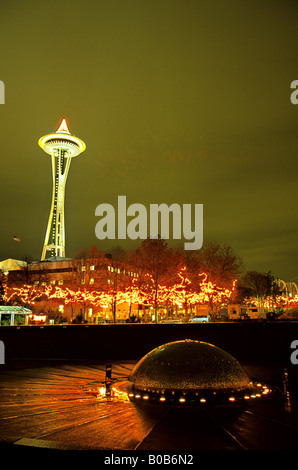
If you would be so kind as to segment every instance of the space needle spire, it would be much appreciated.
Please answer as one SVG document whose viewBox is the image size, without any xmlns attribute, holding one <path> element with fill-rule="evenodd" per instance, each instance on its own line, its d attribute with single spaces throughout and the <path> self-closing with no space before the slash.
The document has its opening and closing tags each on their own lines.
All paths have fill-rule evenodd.
<svg viewBox="0 0 298 470">
<path fill-rule="evenodd" d="M 70 134 L 67 122 L 65 118 L 63 118 L 56 132 L 44 136 L 39 139 L 38 144 L 47 154 L 51 155 L 53 184 L 51 208 L 42 252 L 41 260 L 43 260 L 48 256 L 46 252 L 50 252 L 50 257 L 58 256 L 65 257 L 65 227 L 64 210 L 65 188 L 66 182 L 71 161 L 73 157 L 77 156 L 85 150 L 86 146 L 82 140 Z"/>
</svg>

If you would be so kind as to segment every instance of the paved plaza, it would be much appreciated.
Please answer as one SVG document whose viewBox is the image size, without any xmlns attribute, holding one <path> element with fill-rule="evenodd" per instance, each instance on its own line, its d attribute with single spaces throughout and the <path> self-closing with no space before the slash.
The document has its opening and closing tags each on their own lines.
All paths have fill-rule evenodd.
<svg viewBox="0 0 298 470">
<path fill-rule="evenodd" d="M 79 364 L 45 361 L 41 364 L 16 365 L 1 371 L 0 392 L 0 443 L 15 446 L 31 446 L 56 449 L 91 450 L 184 450 L 292 450 L 298 448 L 297 399 L 296 395 L 290 395 L 286 401 L 282 395 L 278 380 L 280 375 L 267 368 L 247 366 L 248 372 L 258 380 L 262 378 L 274 384 L 273 393 L 268 398 L 250 400 L 246 407 L 218 406 L 138 406 L 128 400 L 124 391 L 127 378 L 135 362 L 112 363 L 112 396 L 106 396 L 104 387 L 106 374 L 106 364 L 83 363 Z"/>
</svg>

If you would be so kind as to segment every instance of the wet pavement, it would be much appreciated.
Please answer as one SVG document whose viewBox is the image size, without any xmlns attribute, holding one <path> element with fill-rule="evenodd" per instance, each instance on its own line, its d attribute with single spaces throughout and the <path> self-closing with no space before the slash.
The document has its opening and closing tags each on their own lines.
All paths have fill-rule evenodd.
<svg viewBox="0 0 298 470">
<path fill-rule="evenodd" d="M 92 450 L 181 450 L 298 450 L 298 401 L 295 393 L 290 393 L 286 399 L 283 395 L 280 374 L 265 366 L 261 367 L 246 366 L 249 375 L 259 380 L 263 379 L 273 383 L 272 392 L 268 397 L 252 399 L 242 407 L 228 405 L 212 406 L 139 406 L 129 401 L 123 391 L 125 382 L 134 365 L 134 362 L 113 362 L 112 367 L 112 397 L 105 395 L 104 385 L 106 373 L 106 364 L 80 363 L 82 364 L 45 362 L 41 364 L 17 364 L 13 367 L 0 370 L 0 443 L 15 446 L 25 446 L 57 449 Z"/>
</svg>

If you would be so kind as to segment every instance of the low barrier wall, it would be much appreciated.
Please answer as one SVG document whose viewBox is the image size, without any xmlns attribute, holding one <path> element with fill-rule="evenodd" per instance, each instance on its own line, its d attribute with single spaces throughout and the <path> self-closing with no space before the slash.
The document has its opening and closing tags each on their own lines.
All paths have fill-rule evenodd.
<svg viewBox="0 0 298 470">
<path fill-rule="evenodd" d="M 215 323 L 193 324 L 141 324 L 85 325 L 48 325 L 44 326 L 0 327 L 0 340 L 5 344 L 5 359 L 58 359 L 103 361 L 112 360 L 137 360 L 154 348 L 164 343 L 178 340 L 191 339 L 209 342 L 225 350 L 234 356 L 240 361 L 246 361 L 258 363 L 269 362 L 280 362 L 286 364 L 291 364 L 290 359 L 292 351 L 291 344 L 294 340 L 298 340 L 298 322 L 269 322 L 257 323 Z"/>
</svg>

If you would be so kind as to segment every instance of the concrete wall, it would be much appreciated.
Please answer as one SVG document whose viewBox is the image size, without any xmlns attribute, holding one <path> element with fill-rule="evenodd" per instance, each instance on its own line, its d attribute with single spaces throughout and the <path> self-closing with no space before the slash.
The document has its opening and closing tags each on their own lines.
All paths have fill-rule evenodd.
<svg viewBox="0 0 298 470">
<path fill-rule="evenodd" d="M 298 339 L 298 322 L 275 322 L 257 323 L 216 323 L 194 324 L 127 324 L 105 325 L 60 325 L 9 327 L 0 327 L 0 339 L 5 345 L 5 351 L 6 361 L 11 358 L 26 359 L 61 359 L 102 361 L 113 360 L 137 360 L 154 348 L 164 343 L 177 340 L 192 339 L 209 342 L 227 351 L 239 360 L 258 363 L 271 362 L 279 362 L 286 365 L 290 364 L 291 348 L 291 342 Z"/>
</svg>

